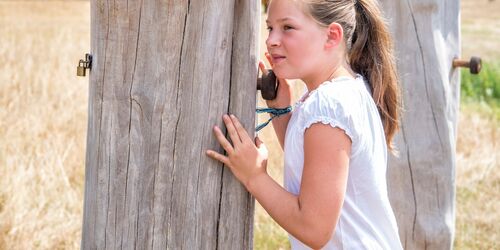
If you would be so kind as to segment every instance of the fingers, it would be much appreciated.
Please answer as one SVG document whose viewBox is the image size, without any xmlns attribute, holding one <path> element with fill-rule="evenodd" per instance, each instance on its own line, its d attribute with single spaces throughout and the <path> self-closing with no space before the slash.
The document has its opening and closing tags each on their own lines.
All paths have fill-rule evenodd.
<svg viewBox="0 0 500 250">
<path fill-rule="evenodd" d="M 270 56 L 269 52 L 265 52 L 265 56 L 270 64 L 271 66 L 272 68 L 273 66 L 273 64 L 271 54 Z"/>
<path fill-rule="evenodd" d="M 232 146 L 228 140 L 225 137 L 220 129 L 216 126 L 214 128 L 214 133 L 216 138 L 224 149 L 228 154 L 231 154 L 234 150 Z"/>
<path fill-rule="evenodd" d="M 208 156 L 216 160 L 221 162 L 225 165 L 229 167 L 230 167 L 230 162 L 228 157 L 221 154 L 217 152 L 211 150 L 207 150 L 206 153 Z"/>
<path fill-rule="evenodd" d="M 231 113 L 230 117 L 233 124 L 239 136 L 239 137 L 243 143 L 247 142 L 249 141 L 249 137 L 246 130 L 245 129 L 241 124 L 237 118 L 233 115 Z"/>
<path fill-rule="evenodd" d="M 234 115 L 229 116 L 227 115 L 223 115 L 223 120 L 226 126 L 229 137 L 232 141 L 233 145 L 232 145 L 217 126 L 214 126 L 214 133 L 216 138 L 221 145 L 227 153 L 228 156 L 234 153 L 234 148 L 243 142 L 247 143 L 247 142 L 251 141 L 245 129 Z M 210 150 L 206 152 L 208 153 Z"/>
<path fill-rule="evenodd" d="M 260 70 L 264 73 L 262 74 L 268 74 L 268 70 L 266 69 L 265 64 L 261 61 L 259 61 L 259 66 Z"/>
<path fill-rule="evenodd" d="M 255 144 L 257 147 L 261 147 L 259 146 L 263 143 L 258 136 L 256 137 L 255 138 Z"/>
<path fill-rule="evenodd" d="M 262 142 L 258 136 L 256 137 L 255 138 L 255 144 L 260 155 L 267 160 L 268 158 L 268 152 L 267 147 L 266 147 L 264 142 Z"/>
<path fill-rule="evenodd" d="M 223 119 L 225 124 L 230 138 L 235 146 L 235 147 L 242 142 L 239 134 L 233 123 L 232 118 L 231 118 L 227 115 L 223 115 Z"/>
</svg>

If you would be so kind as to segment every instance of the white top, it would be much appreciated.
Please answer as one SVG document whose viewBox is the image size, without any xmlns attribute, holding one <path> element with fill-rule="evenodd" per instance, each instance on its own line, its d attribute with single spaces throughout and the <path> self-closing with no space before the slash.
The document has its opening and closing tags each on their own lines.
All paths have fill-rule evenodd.
<svg viewBox="0 0 500 250">
<path fill-rule="evenodd" d="M 310 93 L 306 100 L 302 102 L 307 93 L 296 103 L 286 131 L 284 150 L 284 186 L 290 192 L 296 195 L 300 193 L 301 178 L 304 164 L 304 131 L 313 124 L 319 122 L 343 129 L 350 138 L 352 143 L 346 192 L 338 223 L 332 238 L 323 249 L 402 249 L 395 218 L 388 199 L 386 179 L 387 159 L 387 147 L 382 123 L 378 111 L 367 86 L 362 76 L 358 75 L 356 79 L 342 77 L 324 83 Z M 290 241 L 292 249 L 311 249 L 290 235 Z"/>
</svg>

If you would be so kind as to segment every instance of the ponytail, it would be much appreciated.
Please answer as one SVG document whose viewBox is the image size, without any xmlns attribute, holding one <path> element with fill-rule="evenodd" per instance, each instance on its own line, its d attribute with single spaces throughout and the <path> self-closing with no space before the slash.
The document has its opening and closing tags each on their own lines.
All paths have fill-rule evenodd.
<svg viewBox="0 0 500 250">
<path fill-rule="evenodd" d="M 352 41 L 351 48 L 348 54 L 349 61 L 353 70 L 365 76 L 371 88 L 373 98 L 378 108 L 384 128 L 388 148 L 393 151 L 392 140 L 399 127 L 400 95 L 398 84 L 398 80 L 393 55 L 392 40 L 387 27 L 383 19 L 380 11 L 375 1 L 369 0 L 354 0 L 356 24 L 352 36 Z"/>
<path fill-rule="evenodd" d="M 396 132 L 399 128 L 399 120 L 400 96 L 396 71 L 393 55 L 392 40 L 389 33 L 380 11 L 375 0 L 302 0 L 306 5 L 311 16 L 321 25 L 325 27 L 334 22 L 338 23 L 342 26 L 347 50 L 347 55 L 348 61 L 354 71 L 363 75 L 367 80 L 370 86 L 373 98 L 380 114 L 384 129 L 388 148 L 392 151 L 393 147 L 391 142 Z"/>
</svg>

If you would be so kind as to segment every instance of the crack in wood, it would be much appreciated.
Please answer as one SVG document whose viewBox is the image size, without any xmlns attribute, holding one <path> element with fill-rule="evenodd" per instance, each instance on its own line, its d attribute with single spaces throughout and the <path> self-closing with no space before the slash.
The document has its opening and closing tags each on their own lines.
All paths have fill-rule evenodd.
<svg viewBox="0 0 500 250">
<path fill-rule="evenodd" d="M 140 198 L 138 198 L 137 200 L 136 198 L 137 207 L 136 205 L 136 210 L 135 233 L 134 244 L 134 249 L 137 249 L 137 240 L 139 239 L 138 234 L 139 236 L 139 217 L 140 211 L 139 213 L 140 202 Z"/>
<path fill-rule="evenodd" d="M 424 83 L 427 100 L 431 108 L 431 112 L 433 119 L 435 129 L 440 143 L 441 149 L 445 148 L 444 147 L 437 122 L 435 111 L 434 103 L 432 101 L 429 91 L 429 85 L 428 76 L 427 72 L 426 67 L 424 52 L 421 40 L 419 34 L 415 17 L 413 9 L 410 0 L 407 0 L 407 2 L 409 9 L 414 29 L 415 30 L 416 40 L 419 47 L 419 50 L 422 62 L 422 66 L 424 78 Z"/>
<path fill-rule="evenodd" d="M 107 188 L 106 205 L 106 220 L 104 230 L 104 249 L 106 249 L 107 243 L 107 232 L 109 217 L 108 218 L 109 212 L 108 214 L 109 206 L 110 195 L 111 171 L 111 137 L 112 135 L 110 133 L 108 140 L 108 162 L 107 166 L 108 174 L 107 172 L 108 178 Z M 110 130 L 111 131 L 113 131 L 113 119 L 111 119 Z M 115 223 L 116 225 L 116 220 Z"/>
<path fill-rule="evenodd" d="M 412 167 L 410 149 L 406 136 L 405 128 L 403 123 L 401 123 L 401 131 L 403 139 L 406 149 L 406 155 L 408 167 L 409 169 L 412 191 L 414 206 L 414 214 L 413 221 L 412 234 L 412 238 L 413 240 L 415 236 L 415 232 L 416 222 L 418 212 L 416 196 L 414 180 Z M 406 238 L 405 240 L 405 245 L 406 243 Z"/>
<path fill-rule="evenodd" d="M 161 145 L 162 135 L 163 114 L 163 109 L 160 115 L 159 136 L 158 143 L 158 147 L 157 156 L 158 154 L 157 161 L 157 165 L 156 163 L 154 167 L 155 167 L 153 177 L 153 184 L 152 211 L 152 224 L 153 222 L 152 228 L 151 245 L 151 249 L 154 249 L 154 240 L 156 223 L 155 214 L 155 209 L 156 189 L 156 177 L 158 173 L 160 166 Z"/>
<path fill-rule="evenodd" d="M 173 212 L 172 212 L 174 205 L 172 201 L 172 198 L 174 194 L 175 175 L 176 161 L 176 151 L 178 130 L 180 121 L 182 114 L 182 107 L 179 102 L 180 90 L 180 84 L 182 79 L 181 75 L 183 75 L 181 71 L 183 63 L 182 56 L 185 50 L 184 45 L 186 38 L 186 30 L 187 24 L 190 5 L 190 0 L 189 0 L 187 4 L 187 10 L 185 14 L 184 21 L 183 33 L 183 37 L 181 41 L 181 45 L 179 55 L 179 62 L 177 78 L 176 100 L 177 118 L 174 133 L 172 156 L 171 182 L 170 189 L 170 205 L 168 217 L 168 221 L 166 237 L 166 244 L 167 248 L 170 248 L 169 244 L 170 238 L 169 236 L 172 231 L 171 225 Z"/>
<path fill-rule="evenodd" d="M 101 135 L 102 127 L 104 99 L 104 88 L 106 68 L 106 60 L 108 44 L 109 28 L 109 0 L 107 1 L 108 7 L 107 26 L 107 30 L 106 34 L 104 54 L 103 71 L 102 75 L 100 103 L 100 112 L 99 125 L 97 141 L 98 141 L 97 152 L 97 161 L 95 166 L 96 174 L 96 179 L 97 187 L 99 190 L 99 169 L 101 154 Z M 94 233 L 94 239 L 97 239 L 97 230 L 95 230 L 95 225 L 97 224 L 98 211 L 94 211 L 94 222 L 92 226 L 94 230 L 91 231 Z M 97 202 L 98 190 L 95 193 Z M 95 241 L 96 246 L 98 241 Z"/>
<path fill-rule="evenodd" d="M 247 249 L 251 242 L 252 218 L 248 214 L 253 206 L 252 197 L 235 188 L 236 182 L 225 167 L 207 173 L 201 164 L 184 170 L 185 156 L 197 165 L 206 160 L 197 150 L 203 151 L 204 144 L 211 142 L 210 137 L 188 137 L 203 142 L 197 147 L 185 149 L 184 124 L 190 121 L 192 113 L 188 109 L 195 108 L 208 95 L 209 100 L 216 98 L 202 109 L 248 113 L 248 106 L 239 102 L 242 97 L 239 87 L 250 78 L 240 71 L 239 64 L 247 71 L 250 62 L 241 63 L 234 53 L 240 56 L 248 52 L 246 47 L 241 51 L 233 47 L 243 40 L 251 48 L 253 42 L 240 38 L 234 41 L 231 19 L 235 13 L 230 13 L 233 6 L 231 1 L 223 1 L 226 7 L 222 14 L 212 12 L 217 11 L 218 3 L 209 3 L 209 9 L 203 9 L 201 4 L 191 6 L 191 1 L 186 1 L 175 8 L 175 33 L 179 35 L 171 48 L 170 41 L 160 41 L 167 46 L 168 80 L 168 108 L 176 109 L 166 113 L 158 105 L 153 106 L 153 120 L 151 120 L 150 92 L 160 89 L 162 93 L 156 93 L 156 103 L 165 90 L 156 83 L 153 87 L 147 86 L 150 79 L 147 70 L 163 70 L 163 66 L 152 65 L 142 57 L 157 47 L 164 50 L 164 46 L 149 48 L 148 39 L 164 38 L 164 36 L 145 36 L 151 22 L 149 9 L 157 7 L 148 4 L 110 0 L 100 0 L 93 3 L 102 9 L 100 14 L 94 13 L 92 27 L 98 31 L 92 34 L 93 42 L 98 45 L 99 70 L 92 80 L 92 118 L 90 156 L 91 162 L 88 193 L 91 198 L 87 209 L 86 246 L 81 248 L 122 248 L 161 247 L 167 240 L 167 247 L 183 248 L 203 245 L 206 238 L 216 248 L 225 248 L 228 244 L 239 243 Z M 201 70 L 213 71 L 206 74 L 214 88 L 197 87 L 201 79 L 199 75 L 191 76 Z M 215 60 L 216 64 L 210 64 L 212 59 L 202 60 L 191 57 L 202 52 L 204 56 L 225 55 Z M 200 223 L 209 218 L 210 224 L 197 224 L 184 232 L 180 232 L 186 221 Z M 205 204 L 205 184 L 210 186 L 210 203 Z M 196 212 L 183 210 L 186 198 L 189 206 L 195 205 Z M 207 119 L 195 126 L 207 127 L 211 121 Z M 235 217 L 238 227 L 226 224 Z M 211 32 L 214 22 L 223 25 Z M 174 161 L 164 168 L 161 161 Z M 248 26 L 240 17 L 242 30 Z M 164 200 L 170 194 L 174 204 Z M 153 11 L 153 19 L 162 13 Z M 188 185 L 188 196 L 182 189 Z M 212 117 L 208 112 L 199 117 Z M 196 93 L 204 96 L 197 100 Z M 217 88 L 220 84 L 224 86 L 223 90 Z M 219 37 L 213 32 L 222 32 Z M 153 128 L 154 135 L 147 130 Z M 184 18 L 184 27 L 180 26 Z M 161 78 L 165 74 L 159 71 Z"/>
<path fill-rule="evenodd" d="M 437 178 L 433 178 L 435 179 L 436 194 L 436 198 L 438 210 L 439 212 L 443 211 L 441 209 L 439 195 L 439 189 L 438 180 Z"/>
</svg>

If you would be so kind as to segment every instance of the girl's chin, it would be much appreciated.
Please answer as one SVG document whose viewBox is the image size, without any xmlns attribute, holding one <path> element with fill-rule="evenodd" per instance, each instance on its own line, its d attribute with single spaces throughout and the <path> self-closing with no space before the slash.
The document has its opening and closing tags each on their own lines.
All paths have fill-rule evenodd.
<svg viewBox="0 0 500 250">
<path fill-rule="evenodd" d="M 276 78 L 289 79 L 297 79 L 297 78 L 296 74 L 293 73 L 289 70 L 284 69 L 280 67 L 274 67 L 273 70 L 274 74 L 278 77 Z"/>
</svg>

